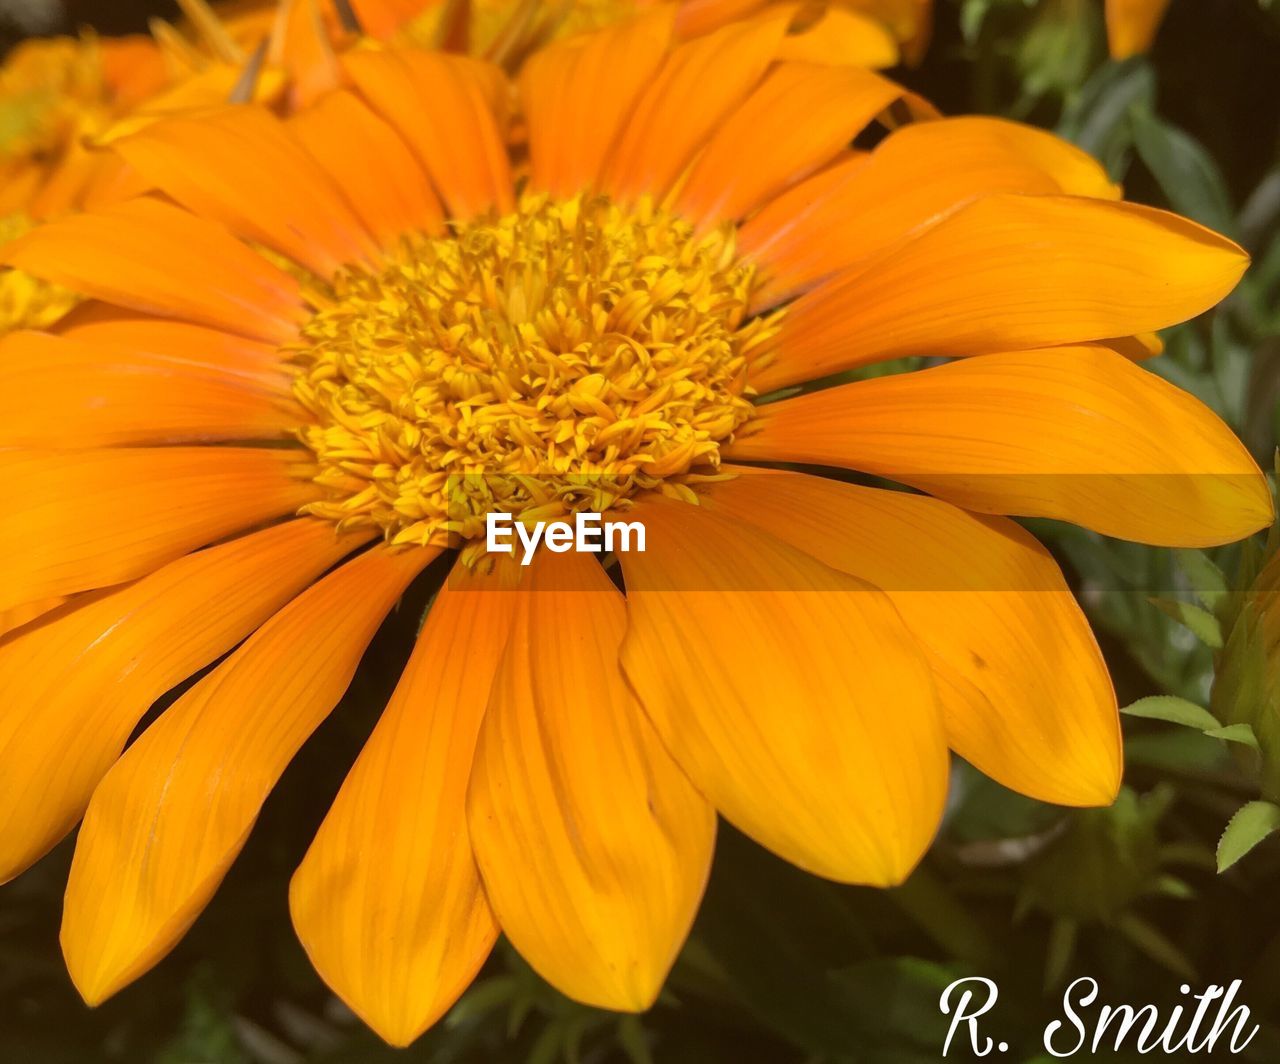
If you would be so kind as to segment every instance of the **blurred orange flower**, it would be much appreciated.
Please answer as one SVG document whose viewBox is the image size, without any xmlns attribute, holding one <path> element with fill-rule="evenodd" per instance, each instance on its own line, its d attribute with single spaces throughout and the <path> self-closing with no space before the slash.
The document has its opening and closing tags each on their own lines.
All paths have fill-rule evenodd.
<svg viewBox="0 0 1280 1064">
<path fill-rule="evenodd" d="M 1113 59 L 1122 60 L 1149 50 L 1169 5 L 1169 0 L 1105 0 L 1105 9 L 1109 49 Z"/>
</svg>

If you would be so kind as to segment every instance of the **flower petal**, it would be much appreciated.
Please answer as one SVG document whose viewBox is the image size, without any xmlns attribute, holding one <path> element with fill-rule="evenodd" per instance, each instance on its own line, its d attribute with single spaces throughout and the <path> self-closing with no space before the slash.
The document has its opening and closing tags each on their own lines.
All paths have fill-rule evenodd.
<svg viewBox="0 0 1280 1064">
<path fill-rule="evenodd" d="M 699 222 L 741 219 L 761 203 L 835 157 L 870 122 L 904 92 L 891 81 L 858 67 L 825 67 L 804 63 L 786 63 L 776 66 L 742 104 L 721 121 L 692 168 L 688 181 L 678 198 L 677 211 Z"/>
<path fill-rule="evenodd" d="M 330 31 L 321 9 L 320 0 L 282 0 L 278 10 L 269 59 L 270 64 L 285 71 L 288 77 L 291 104 L 297 108 L 304 107 L 340 87 L 343 81 L 343 73 L 336 56 Z"/>
<path fill-rule="evenodd" d="M 129 735 L 156 699 L 227 651 L 370 535 L 336 536 L 327 523 L 303 518 L 188 555 L 133 583 L 74 602 L 0 643 L 0 841 L 0 883 L 18 874 L 60 840 L 82 815 L 97 784 L 123 750 Z"/>
<path fill-rule="evenodd" d="M 272 449 L 217 447 L 165 447 L 72 451 L 0 451 L 0 477 L 21 505 L 0 511 L 0 611 L 36 599 L 104 587 L 139 577 L 191 550 L 296 510 L 316 497 L 317 488 L 295 474 L 296 452 Z"/>
<path fill-rule="evenodd" d="M 543 550 L 534 560 L 526 590 L 519 591 L 511 637 L 495 680 L 477 751 L 468 804 L 470 832 L 488 896 L 505 934 L 535 969 L 570 998 L 601 1007 L 638 1011 L 652 1004 L 688 932 L 709 872 L 715 828 L 715 814 L 667 754 L 623 681 L 616 658 L 627 620 L 622 597 L 593 559 L 580 554 L 555 555 Z"/>
<path fill-rule="evenodd" d="M 777 361 L 751 380 L 764 391 L 867 363 L 909 355 L 959 356 L 1104 339 L 1158 329 L 1191 318 L 1216 304 L 1234 287 L 1249 260 L 1233 242 L 1178 216 L 1131 204 L 1072 197 L 999 194 L 972 202 L 915 238 L 828 281 L 790 306 L 778 339 Z"/>
<path fill-rule="evenodd" d="M 1044 801 L 1070 805 L 1110 805 L 1120 785 L 1122 761 L 1116 698 L 1098 646 L 1056 563 L 1044 548 L 1012 521 L 974 516 L 941 501 L 912 494 L 862 487 L 797 473 L 729 467 L 738 478 L 704 488 L 713 508 L 763 529 L 837 569 L 872 583 L 886 592 L 927 655 L 934 672 L 950 745 L 963 757 L 1006 786 Z"/>
<path fill-rule="evenodd" d="M 885 24 L 872 16 L 831 4 L 816 20 L 801 31 L 789 34 L 780 48 L 778 59 L 785 60 L 877 69 L 895 66 L 901 57 L 898 43 Z"/>
<path fill-rule="evenodd" d="M 0 447 L 55 447 L 72 448 L 211 440 L 259 440 L 287 438 L 308 417 L 291 399 L 283 368 L 271 378 L 249 378 L 207 362 L 155 354 L 120 355 L 70 339 L 34 332 L 18 332 L 0 339 Z"/>
<path fill-rule="evenodd" d="M 1272 521 L 1270 491 L 1254 460 L 1218 416 L 1189 394 L 1107 348 L 1084 346 L 991 355 L 920 371 L 858 382 L 767 405 L 726 453 L 727 457 L 844 466 L 902 481 L 968 509 L 988 513 L 1059 518 L 1120 538 L 1171 546 L 1205 546 L 1238 540 Z"/>
<path fill-rule="evenodd" d="M 429 173 L 450 217 L 465 219 L 492 209 L 504 214 L 514 209 L 511 169 L 492 104 L 481 84 L 491 68 L 477 59 L 401 48 L 396 51 L 357 51 L 344 56 L 344 67 L 365 100 L 396 129 Z"/>
<path fill-rule="evenodd" d="M 43 225 L 3 247 L 0 261 L 84 294 L 142 312 L 178 318 L 267 341 L 283 342 L 296 335 L 296 324 L 303 312 L 298 282 L 234 239 L 220 226 L 165 203 L 144 197 L 97 211 L 83 213 Z"/>
<path fill-rule="evenodd" d="M 563 197 L 571 196 L 596 184 L 608 152 L 639 94 L 652 80 L 669 47 L 672 30 L 672 8 L 664 6 L 624 24 L 587 35 L 573 37 L 536 52 L 524 66 L 518 83 L 528 124 L 532 187 Z"/>
<path fill-rule="evenodd" d="M 748 96 L 775 57 L 791 16 L 789 8 L 771 17 L 731 24 L 711 34 L 679 45 L 670 55 L 636 103 L 610 155 L 604 174 L 604 190 L 616 199 L 633 200 L 647 193 L 660 200 L 726 113 Z"/>
<path fill-rule="evenodd" d="M 677 9 L 676 26 L 682 38 L 693 38 L 712 32 L 726 24 L 745 18 L 766 5 L 770 0 L 682 0 Z"/>
<path fill-rule="evenodd" d="M 340 699 L 377 627 L 411 580 L 436 553 L 430 550 L 394 552 L 380 546 L 363 553 L 304 592 L 259 629 L 233 655 L 180 698 L 118 760 L 95 791 L 81 827 L 69 879 L 60 937 L 71 979 L 87 1002 L 97 1004 L 148 970 L 174 946 L 207 903 L 246 840 L 263 801 L 300 746 Z"/>
<path fill-rule="evenodd" d="M 1160 24 L 1169 5 L 1169 0 L 1105 0 L 1105 12 L 1109 49 L 1113 59 L 1122 60 L 1146 51 L 1150 48 Z"/>
<path fill-rule="evenodd" d="M 772 306 L 830 275 L 889 249 L 911 233 L 933 224 L 970 200 L 1000 192 L 1079 195 L 1115 199 L 1119 193 L 1100 165 L 1083 151 L 1044 130 L 996 118 L 969 116 L 907 125 L 887 138 L 866 159 L 865 165 L 849 169 L 840 181 L 824 173 L 778 198 L 745 224 L 740 235 L 743 250 L 766 267 L 766 282 L 754 297 L 756 307 Z"/>
<path fill-rule="evenodd" d="M 30 623 L 67 602 L 69 596 L 53 596 L 33 600 L 11 608 L 0 613 L 0 646 L 3 646 L 3 637 Z"/>
<path fill-rule="evenodd" d="M 315 160 L 335 181 L 353 210 L 383 248 L 392 248 L 409 233 L 438 233 L 443 219 L 441 206 L 424 171 L 397 133 L 351 92 L 343 91 L 328 94 L 312 108 L 291 118 L 291 130 Z"/>
<path fill-rule="evenodd" d="M 83 345 L 113 348 L 131 355 L 177 359 L 195 363 L 216 365 L 227 372 L 244 378 L 260 387 L 272 387 L 281 377 L 281 353 L 275 346 L 217 329 L 136 313 L 89 300 L 77 306 L 52 327 L 53 332 Z"/>
<path fill-rule="evenodd" d="M 352 9 L 362 30 L 373 39 L 389 39 L 400 28 L 423 12 L 422 0 L 350 0 Z"/>
<path fill-rule="evenodd" d="M 408 1045 L 454 1003 L 486 959 L 499 930 L 483 891 L 466 828 L 465 801 L 476 741 L 496 668 L 508 635 L 516 596 L 508 592 L 512 580 L 477 577 L 457 565 L 431 606 L 413 655 L 390 702 L 335 801 L 294 878 L 289 895 L 293 921 L 309 957 L 327 984 L 382 1037 L 394 1045 Z"/>
<path fill-rule="evenodd" d="M 628 631 L 621 650 L 623 670 L 666 745 L 696 784 L 729 820 L 764 845 L 805 869 L 841 881 L 880 885 L 898 883 L 909 873 L 931 840 L 941 813 L 947 778 L 946 746 L 936 696 L 925 658 L 885 594 L 827 566 L 768 534 L 688 504 L 648 499 L 627 514 L 647 525 L 646 551 L 620 554 L 627 583 Z"/>
<path fill-rule="evenodd" d="M 153 123 L 140 132 L 113 142 L 113 148 L 137 171 L 194 214 L 222 223 L 243 239 L 267 246 L 326 279 L 343 265 L 370 257 L 374 243 L 326 175 L 290 135 L 285 125 L 261 106 L 234 106 L 188 118 L 171 118 Z"/>
</svg>

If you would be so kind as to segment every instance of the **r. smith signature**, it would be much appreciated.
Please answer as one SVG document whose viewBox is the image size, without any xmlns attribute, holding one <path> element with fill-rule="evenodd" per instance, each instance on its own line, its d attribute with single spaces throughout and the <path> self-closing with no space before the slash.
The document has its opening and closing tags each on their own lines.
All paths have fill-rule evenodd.
<svg viewBox="0 0 1280 1064">
<path fill-rule="evenodd" d="M 1196 995 L 1186 983 L 1179 988 L 1187 1003 L 1176 1005 L 1163 1017 L 1156 1005 L 1098 1004 L 1099 986 L 1095 979 L 1082 977 L 1068 985 L 1062 999 L 1062 1018 L 1048 1024 L 1043 1033 L 1044 1050 L 1057 1058 L 1117 1052 L 1127 1048 L 1141 1053 L 1209 1053 L 1220 1047 L 1239 1054 L 1258 1032 L 1259 1026 L 1250 1022 L 1250 1008 L 1234 1002 L 1242 981 L 1236 980 L 1226 987 L 1211 985 Z M 943 992 L 938 1003 L 943 1014 L 952 1017 L 943 1051 L 944 1058 L 956 1040 L 968 1041 L 971 1052 L 979 1057 L 1008 1052 L 1009 1044 L 980 1032 L 978 1019 L 991 1011 L 1000 996 L 997 985 L 987 978 L 973 977 L 954 981 Z"/>
</svg>

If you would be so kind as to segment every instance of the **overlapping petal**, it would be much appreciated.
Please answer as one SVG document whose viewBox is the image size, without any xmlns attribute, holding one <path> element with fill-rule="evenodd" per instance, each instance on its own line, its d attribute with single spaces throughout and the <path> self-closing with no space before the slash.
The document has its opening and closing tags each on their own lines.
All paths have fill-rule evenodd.
<svg viewBox="0 0 1280 1064">
<path fill-rule="evenodd" d="M 1045 801 L 1071 805 L 1109 804 L 1118 789 L 1122 765 L 1116 698 L 1100 652 L 1084 616 L 1049 553 L 1012 521 L 969 514 L 937 499 L 846 484 L 810 475 L 739 467 L 736 479 L 707 488 L 709 504 L 885 591 L 930 660 L 952 749 L 1005 785 Z"/>
<path fill-rule="evenodd" d="M 331 93 L 292 119 L 291 130 L 326 173 L 331 176 L 354 213 L 385 249 L 397 246 L 407 232 L 437 232 L 443 219 L 442 209 L 422 168 L 398 134 L 354 94 L 345 90 Z"/>
<path fill-rule="evenodd" d="M 303 519 L 279 525 L 182 558 L 133 583 L 73 602 L 0 643 L 0 798 L 0 882 L 17 874 L 61 838 L 81 816 L 95 787 L 123 748 L 132 730 L 156 699 L 230 649 L 368 536 L 338 536 L 324 524 Z"/>
<path fill-rule="evenodd" d="M 673 50 L 636 102 L 603 169 L 603 190 L 620 200 L 632 200 L 647 194 L 659 199 L 668 191 L 684 167 L 725 115 L 745 99 L 772 63 L 792 14 L 787 10 L 768 18 L 729 25 L 709 35 L 683 43 Z"/>
<path fill-rule="evenodd" d="M 170 355 L 111 352 L 73 339 L 34 332 L 17 332 L 0 339 L 0 447 L 71 448 L 225 440 L 263 440 L 287 438 L 307 416 L 291 398 L 283 368 L 250 376 L 214 362 L 198 360 L 185 353 Z"/>
<path fill-rule="evenodd" d="M 413 50 L 355 52 L 344 57 L 344 67 L 360 93 L 400 134 L 425 168 L 451 217 L 465 219 L 495 207 L 501 214 L 514 205 L 510 165 L 498 123 L 493 85 L 503 86 L 499 71 L 477 60 Z"/>
<path fill-rule="evenodd" d="M 243 105 L 205 113 L 196 118 L 178 117 L 156 122 L 140 132 L 116 141 L 112 148 L 156 187 L 196 214 L 220 222 L 241 237 L 274 250 L 326 278 L 342 265 L 367 259 L 375 248 L 372 240 L 328 176 L 288 134 L 284 125 L 264 108 Z"/>
<path fill-rule="evenodd" d="M 317 971 L 348 1005 L 389 1043 L 407 1045 L 444 1012 L 471 981 L 488 954 L 499 930 L 482 888 L 466 825 L 465 799 L 479 730 L 516 604 L 509 571 L 486 577 L 457 565 L 431 606 L 413 655 L 388 706 L 334 802 L 291 885 L 290 902 L 295 928 Z"/>
<path fill-rule="evenodd" d="M 1254 460 L 1228 427 L 1196 398 L 1105 347 L 1077 346 L 984 356 L 926 370 L 853 383 L 770 404 L 726 452 L 730 457 L 843 466 L 907 483 L 963 507 L 986 513 L 1059 518 L 1120 538 L 1163 545 L 1204 546 L 1237 540 L 1269 524 L 1273 517 L 1269 489 Z"/>
<path fill-rule="evenodd" d="M 338 702 L 377 627 L 408 584 L 436 552 L 428 550 L 392 552 L 380 547 L 366 551 L 302 593 L 161 716 L 110 770 L 93 795 L 80 832 L 68 884 L 61 936 L 67 967 L 82 997 L 95 1004 L 141 975 L 169 951 L 207 903 L 246 840 L 263 801 L 298 748 Z"/>
<path fill-rule="evenodd" d="M 318 494 L 314 485 L 296 475 L 297 452 L 260 448 L 167 447 L 69 451 L 0 450 L 0 476 L 23 505 L 0 511 L 0 611 L 36 599 L 104 587 L 141 576 L 195 548 L 295 511 Z"/>
<path fill-rule="evenodd" d="M 667 746 L 697 786 L 729 820 L 758 841 L 801 867 L 835 880 L 881 885 L 897 883 L 909 873 L 932 838 L 942 807 L 947 775 L 946 745 L 934 686 L 926 659 L 888 597 L 867 583 L 832 568 L 765 532 L 697 507 L 647 499 L 629 513 L 647 529 L 646 551 L 620 554 L 627 585 L 628 628 L 621 650 L 623 670 Z"/>
<path fill-rule="evenodd" d="M 468 803 L 470 831 L 488 896 L 504 932 L 536 970 L 571 998 L 601 1007 L 641 1011 L 654 1001 L 689 929 L 709 871 L 715 827 L 714 811 L 670 758 L 622 678 L 617 655 L 628 622 L 622 596 L 591 556 L 541 551 L 517 599 L 510 639 L 495 679 L 478 747 Z"/>
<path fill-rule="evenodd" d="M 792 304 L 777 342 L 776 360 L 752 376 L 755 384 L 767 390 L 875 361 L 911 355 L 957 356 L 1093 341 L 1159 329 L 1197 315 L 1220 301 L 1237 284 L 1249 259 L 1233 242 L 1178 216 L 1141 206 L 1075 197 L 998 194 L 974 201 L 915 237 L 840 274 Z"/>
<path fill-rule="evenodd" d="M 0 261 L 89 296 L 141 312 L 193 322 L 266 341 L 285 342 L 294 334 L 303 309 L 298 281 L 239 242 L 220 225 L 158 200 L 142 198 L 92 212 L 86 212 L 41 226 L 3 248 Z"/>
<path fill-rule="evenodd" d="M 816 67 L 807 63 L 784 63 L 775 67 L 747 99 L 720 123 L 693 166 L 676 204 L 680 214 L 701 222 L 742 218 L 763 202 L 832 159 L 881 112 L 902 95 L 903 90 L 893 82 L 865 70 L 846 66 Z"/>
<path fill-rule="evenodd" d="M 522 103 L 529 127 L 529 144 L 532 186 L 556 195 L 571 196 L 596 183 L 613 142 L 641 91 L 652 81 L 670 45 L 672 13 L 669 8 L 659 8 L 634 23 L 601 31 L 588 37 L 574 38 L 535 53 L 523 67 L 519 83 Z"/>
<path fill-rule="evenodd" d="M 1119 194 L 1101 166 L 1083 151 L 1043 130 L 1000 119 L 970 116 L 907 125 L 888 137 L 871 153 L 800 183 L 748 220 L 740 231 L 743 251 L 763 266 L 765 275 L 753 301 L 757 308 L 769 307 L 847 268 L 883 252 L 973 200 L 1001 192 L 1074 195 L 1113 199 Z"/>
</svg>

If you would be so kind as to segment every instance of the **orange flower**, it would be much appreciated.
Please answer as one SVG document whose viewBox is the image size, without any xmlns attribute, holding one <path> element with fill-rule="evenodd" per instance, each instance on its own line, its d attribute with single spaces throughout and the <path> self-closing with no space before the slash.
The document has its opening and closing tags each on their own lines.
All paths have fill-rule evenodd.
<svg viewBox="0 0 1280 1064">
<path fill-rule="evenodd" d="M 161 22 L 154 23 L 155 37 L 102 38 L 91 36 L 26 41 L 0 64 L 0 105 L 6 117 L 0 135 L 0 247 L 36 223 L 84 206 L 103 205 L 142 191 L 135 178 L 117 158 L 92 150 L 94 142 L 119 131 L 126 122 L 135 128 L 161 114 L 223 103 L 232 96 L 249 56 L 204 0 L 182 0 L 189 19 L 190 39 Z M 0 335 L 14 328 L 46 326 L 57 320 L 77 301 L 67 290 L 41 283 L 17 270 L 0 271 Z M 264 97 L 279 89 L 279 78 L 258 78 Z"/>
<path fill-rule="evenodd" d="M 670 9 L 545 48 L 526 63 L 518 85 L 528 156 L 519 182 L 506 135 L 508 86 L 498 69 L 473 59 L 413 50 L 356 50 L 341 59 L 350 84 L 288 121 L 253 106 L 158 122 L 113 146 L 160 193 L 53 222 L 11 244 L 6 261 L 90 297 L 52 334 L 17 332 L 0 343 L 0 463 L 13 505 L 0 516 L 0 608 L 16 628 L 0 646 L 0 879 L 16 876 L 83 818 L 69 883 L 61 941 L 73 980 L 90 1003 L 114 993 L 163 958 L 215 892 L 284 767 L 339 700 L 376 628 L 410 582 L 447 551 L 458 550 L 398 687 L 292 883 L 292 918 L 326 982 L 388 1042 L 409 1043 L 457 999 L 502 930 L 535 968 L 571 997 L 606 1008 L 643 1009 L 654 999 L 693 919 L 711 859 L 716 811 L 798 866 L 847 883 L 899 883 L 929 844 L 943 807 L 949 746 L 1004 784 L 1054 803 L 1107 804 L 1119 787 L 1121 756 L 1115 697 L 1094 638 L 1050 555 L 1004 514 L 1050 516 L 1146 543 L 1201 545 L 1237 539 L 1271 521 L 1268 487 L 1248 453 L 1209 409 L 1113 349 L 1209 308 L 1233 287 L 1247 262 L 1235 244 L 1174 215 L 1124 203 L 1095 162 L 1047 133 L 989 118 L 938 119 L 900 128 L 868 153 L 847 147 L 859 131 L 903 102 L 900 88 L 867 70 L 793 61 L 788 12 L 678 43 Z M 540 552 L 527 570 L 485 553 L 476 536 L 495 509 L 529 521 L 600 509 L 646 524 L 647 550 L 620 554 L 614 577 L 587 555 Z M 904 355 L 951 356 L 946 366 L 792 393 L 797 385 Z M 846 467 L 901 480 L 933 498 L 772 468 L 781 462 Z M 128 748 L 124 744 L 155 698 L 231 651 Z"/>
<path fill-rule="evenodd" d="M 28 229 L 34 219 L 55 215 L 77 201 L 92 170 L 83 141 L 109 124 L 138 100 L 156 90 L 163 75 L 158 51 L 145 37 L 105 41 L 90 37 L 31 40 L 20 45 L 0 64 L 0 103 L 5 115 L 0 134 L 0 244 Z M 75 300 L 68 292 L 36 283 L 10 271 L 0 272 L 0 331 L 8 321 L 37 326 L 53 323 Z"/>
</svg>

